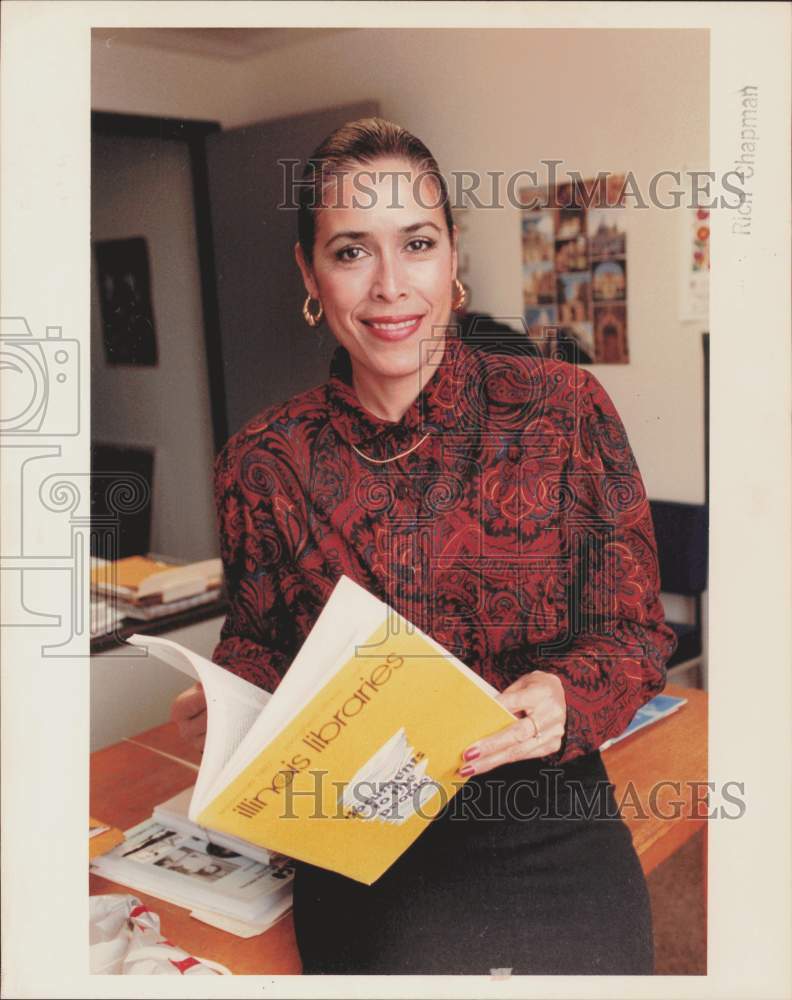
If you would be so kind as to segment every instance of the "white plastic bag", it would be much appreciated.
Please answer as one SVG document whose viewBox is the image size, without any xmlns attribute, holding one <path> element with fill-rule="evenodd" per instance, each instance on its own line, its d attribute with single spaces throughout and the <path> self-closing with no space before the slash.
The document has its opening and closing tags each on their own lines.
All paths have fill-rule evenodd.
<svg viewBox="0 0 792 1000">
<path fill-rule="evenodd" d="M 192 956 L 182 949 L 170 943 L 161 935 L 158 915 L 147 908 L 135 896 L 118 894 L 91 896 L 89 900 L 90 930 L 90 970 L 93 974 L 149 975 L 153 974 L 176 975 L 198 975 L 231 974 L 228 969 L 218 963 Z"/>
</svg>

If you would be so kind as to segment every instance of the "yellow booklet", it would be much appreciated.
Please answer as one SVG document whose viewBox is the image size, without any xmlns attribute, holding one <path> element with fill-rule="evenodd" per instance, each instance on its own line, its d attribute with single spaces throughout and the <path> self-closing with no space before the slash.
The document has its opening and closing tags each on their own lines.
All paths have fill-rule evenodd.
<svg viewBox="0 0 792 1000">
<path fill-rule="evenodd" d="M 193 654 L 186 654 L 206 690 L 208 707 L 207 742 L 189 814 L 198 824 L 371 884 L 408 848 L 464 783 L 457 773 L 465 746 L 514 722 L 514 717 L 496 700 L 497 691 L 438 644 L 355 583 L 343 576 L 291 667 L 271 698 L 233 675 Z M 157 637 L 135 636 L 130 640 L 185 670 L 181 647 Z"/>
<path fill-rule="evenodd" d="M 119 829 L 109 825 L 93 817 L 89 817 L 89 858 L 93 859 L 110 851 L 124 840 L 124 833 Z"/>
</svg>

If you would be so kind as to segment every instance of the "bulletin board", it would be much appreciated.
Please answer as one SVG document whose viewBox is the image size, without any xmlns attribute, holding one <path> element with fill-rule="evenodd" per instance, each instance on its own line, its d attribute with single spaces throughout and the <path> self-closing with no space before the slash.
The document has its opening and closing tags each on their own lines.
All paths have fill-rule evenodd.
<svg viewBox="0 0 792 1000">
<path fill-rule="evenodd" d="M 603 175 L 597 179 L 542 188 L 525 188 L 520 191 L 522 252 L 523 306 L 526 329 L 543 354 L 561 356 L 582 363 L 628 363 L 627 286 L 628 281 L 626 215 L 623 196 L 624 180 L 623 175 Z"/>
</svg>

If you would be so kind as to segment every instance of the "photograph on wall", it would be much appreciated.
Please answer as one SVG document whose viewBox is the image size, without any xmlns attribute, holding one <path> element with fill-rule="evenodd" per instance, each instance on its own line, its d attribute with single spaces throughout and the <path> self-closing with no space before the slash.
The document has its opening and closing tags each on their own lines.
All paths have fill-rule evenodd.
<svg viewBox="0 0 792 1000">
<path fill-rule="evenodd" d="M 626 233 L 624 225 L 624 213 L 622 209 L 614 208 L 592 208 L 587 212 L 588 235 L 591 259 L 624 258 L 626 246 Z"/>
<path fill-rule="evenodd" d="M 143 236 L 116 240 L 95 241 L 94 247 L 102 322 L 105 357 L 109 365 L 157 366 L 158 358 L 152 302 L 149 258 L 147 241 Z"/>
<path fill-rule="evenodd" d="M 552 263 L 528 264 L 523 269 L 524 280 L 523 285 L 523 293 L 524 309 L 541 305 L 552 304 L 556 303 L 555 274 Z"/>
<path fill-rule="evenodd" d="M 622 303 L 613 302 L 594 305 L 594 346 L 596 361 L 603 363 L 623 363 L 628 359 L 627 344 L 626 315 L 626 306 Z"/>
<path fill-rule="evenodd" d="M 524 317 L 526 324 L 529 328 L 556 326 L 558 322 L 558 317 L 557 308 L 554 304 L 550 306 L 542 306 L 530 308 L 526 308 L 524 312 Z"/>
<path fill-rule="evenodd" d="M 542 354 L 578 363 L 625 363 L 629 361 L 626 309 L 627 289 L 626 231 L 623 198 L 624 179 L 620 174 L 576 183 L 568 182 L 544 189 L 528 188 L 521 190 L 522 214 L 523 308 L 528 335 L 536 341 Z"/>
<path fill-rule="evenodd" d="M 589 320 L 590 275 L 588 271 L 581 273 L 571 273 L 557 274 L 557 294 L 559 323 L 563 325 Z"/>
<path fill-rule="evenodd" d="M 551 213 L 547 212 L 523 213 L 522 225 L 523 266 L 552 262 L 554 253 L 554 225 Z"/>
<path fill-rule="evenodd" d="M 626 293 L 626 262 L 617 260 L 605 260 L 592 264 L 592 297 L 594 301 L 624 301 Z"/>
</svg>

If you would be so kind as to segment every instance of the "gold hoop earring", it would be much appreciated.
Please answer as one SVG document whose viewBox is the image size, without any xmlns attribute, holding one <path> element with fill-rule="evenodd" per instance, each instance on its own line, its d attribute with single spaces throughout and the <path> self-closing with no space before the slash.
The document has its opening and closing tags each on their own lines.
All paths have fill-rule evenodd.
<svg viewBox="0 0 792 1000">
<path fill-rule="evenodd" d="M 302 314 L 306 322 L 310 327 L 315 328 L 322 322 L 323 316 L 323 308 L 320 300 L 317 299 L 319 307 L 317 313 L 311 313 L 310 309 L 311 297 L 309 294 L 304 303 L 302 310 Z"/>
<path fill-rule="evenodd" d="M 455 278 L 453 283 L 456 294 L 456 298 L 452 299 L 452 309 L 456 311 L 460 310 L 464 305 L 467 300 L 468 294 L 466 288 L 459 280 Z"/>
</svg>

